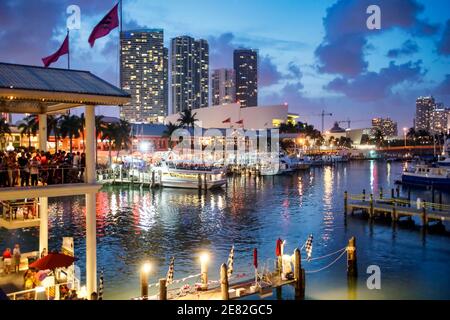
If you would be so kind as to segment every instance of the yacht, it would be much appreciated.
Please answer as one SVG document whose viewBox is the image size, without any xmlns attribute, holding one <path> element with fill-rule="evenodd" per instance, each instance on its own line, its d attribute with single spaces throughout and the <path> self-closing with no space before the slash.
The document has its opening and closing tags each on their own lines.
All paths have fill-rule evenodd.
<svg viewBox="0 0 450 320">
<path fill-rule="evenodd" d="M 450 138 L 448 138 L 445 143 L 443 147 L 443 152 L 438 161 L 437 160 L 437 165 L 441 167 L 449 167 L 450 169 Z"/>
<path fill-rule="evenodd" d="M 209 189 L 220 188 L 226 184 L 226 178 L 225 169 L 206 164 L 201 164 L 183 161 L 165 161 L 163 160 L 160 165 L 153 167 L 152 170 L 155 174 L 155 183 L 163 187 L 183 188 L 192 189 Z"/>
<path fill-rule="evenodd" d="M 450 187 L 450 168 L 436 166 L 424 165 L 420 164 L 411 169 L 406 168 L 402 174 L 401 182 L 405 184 L 425 186 L 446 187 L 446 188 Z"/>
<path fill-rule="evenodd" d="M 282 174 L 292 173 L 294 170 L 294 164 L 292 160 L 288 156 L 283 153 L 280 153 L 277 160 L 273 158 L 262 160 L 260 168 L 260 174 L 264 176 L 270 176 Z"/>
</svg>

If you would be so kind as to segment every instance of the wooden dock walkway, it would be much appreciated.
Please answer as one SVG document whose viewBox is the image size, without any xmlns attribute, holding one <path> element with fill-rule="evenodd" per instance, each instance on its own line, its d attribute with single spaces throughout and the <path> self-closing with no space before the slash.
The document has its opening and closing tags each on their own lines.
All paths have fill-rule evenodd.
<svg viewBox="0 0 450 320">
<path fill-rule="evenodd" d="M 450 221 L 450 205 L 439 203 L 434 203 L 417 200 L 413 201 L 403 198 L 384 198 L 381 193 L 380 198 L 375 198 L 372 193 L 367 197 L 365 193 L 357 195 L 350 195 L 345 191 L 344 198 L 344 207 L 345 214 L 349 213 L 353 215 L 358 212 L 368 215 L 370 219 L 378 217 L 390 218 L 394 223 L 399 221 L 401 218 L 406 217 L 410 218 L 415 217 L 419 217 L 422 222 L 422 226 L 426 228 L 430 222 L 435 221 L 439 222 Z"/>
</svg>

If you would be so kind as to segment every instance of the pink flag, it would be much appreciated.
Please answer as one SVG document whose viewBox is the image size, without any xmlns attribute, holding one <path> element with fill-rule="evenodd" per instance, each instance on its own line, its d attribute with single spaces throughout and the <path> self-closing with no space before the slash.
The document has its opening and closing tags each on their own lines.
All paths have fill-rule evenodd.
<svg viewBox="0 0 450 320">
<path fill-rule="evenodd" d="M 89 38 L 88 40 L 91 47 L 93 47 L 96 39 L 103 37 L 109 34 L 111 30 L 119 26 L 118 9 L 118 4 L 116 4 L 108 13 L 95 27 L 91 33 Z"/>
<path fill-rule="evenodd" d="M 69 53 L 69 36 L 67 35 L 64 41 L 59 49 L 53 54 L 47 57 L 43 58 L 42 59 L 44 66 L 47 67 L 51 64 L 55 62 L 59 59 L 59 57 Z"/>
</svg>

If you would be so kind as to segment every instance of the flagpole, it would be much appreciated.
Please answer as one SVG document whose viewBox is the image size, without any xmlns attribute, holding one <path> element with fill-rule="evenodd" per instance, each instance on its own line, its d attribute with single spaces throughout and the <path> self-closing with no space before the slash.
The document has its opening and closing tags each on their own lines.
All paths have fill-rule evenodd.
<svg viewBox="0 0 450 320">
<path fill-rule="evenodd" d="M 121 42 L 121 34 L 123 30 L 123 3 L 122 5 L 123 0 L 119 0 L 119 42 L 118 46 L 119 54 L 119 62 L 118 60 L 119 68 L 119 80 L 118 87 L 120 87 L 121 89 L 122 83 L 122 76 L 121 72 L 122 64 Z"/>
<path fill-rule="evenodd" d="M 68 57 L 67 59 L 68 67 L 67 67 L 70 71 L 70 30 L 71 29 L 67 28 L 67 32 L 68 46 Z"/>
</svg>

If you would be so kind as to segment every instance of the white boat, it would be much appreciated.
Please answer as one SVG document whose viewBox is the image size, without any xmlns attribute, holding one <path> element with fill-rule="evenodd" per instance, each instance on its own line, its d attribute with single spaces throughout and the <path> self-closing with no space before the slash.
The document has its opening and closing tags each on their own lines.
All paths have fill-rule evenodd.
<svg viewBox="0 0 450 320">
<path fill-rule="evenodd" d="M 155 183 L 163 187 L 183 188 L 194 189 L 209 189 L 220 188 L 226 184 L 226 176 L 224 168 L 218 168 L 211 165 L 199 164 L 190 162 L 174 161 L 162 161 L 160 165 L 152 168 L 155 173 Z"/>
<path fill-rule="evenodd" d="M 263 176 L 270 176 L 291 173 L 294 171 L 294 165 L 291 159 L 283 153 L 278 154 L 278 159 L 274 158 L 270 158 L 262 159 L 260 169 L 260 174 Z"/>
<path fill-rule="evenodd" d="M 426 186 L 445 187 L 447 188 L 450 187 L 450 168 L 443 167 L 439 167 L 427 165 L 417 165 L 411 169 L 406 169 L 402 174 L 402 183 L 412 185 Z"/>
</svg>

